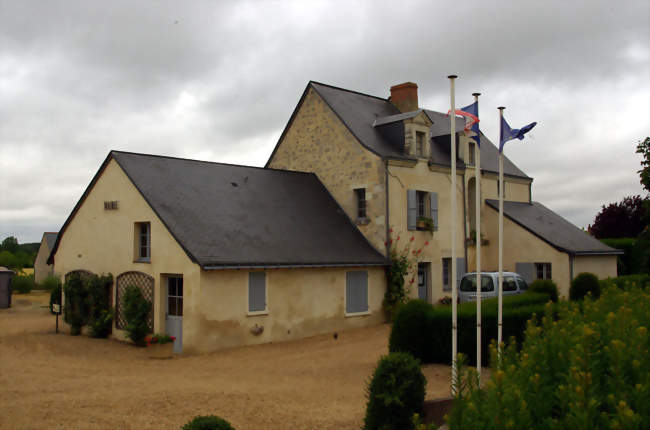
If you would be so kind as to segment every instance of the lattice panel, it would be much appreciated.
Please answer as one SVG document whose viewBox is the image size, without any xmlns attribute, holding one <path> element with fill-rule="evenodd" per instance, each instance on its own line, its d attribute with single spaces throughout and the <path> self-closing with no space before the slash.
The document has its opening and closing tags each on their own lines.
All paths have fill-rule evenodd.
<svg viewBox="0 0 650 430">
<path fill-rule="evenodd" d="M 93 276 L 93 273 L 89 271 L 85 270 L 73 270 L 75 271 L 68 272 L 65 276 L 65 282 L 67 282 L 68 281 L 70 277 L 77 275 L 82 279 L 84 279 L 89 278 Z"/>
<path fill-rule="evenodd" d="M 121 298 L 125 292 L 127 287 L 133 285 L 139 288 L 142 293 L 143 297 L 151 303 L 151 310 L 150 310 L 148 323 L 150 332 L 153 332 L 153 314 L 154 292 L 154 278 L 144 273 L 132 271 L 123 273 L 117 277 L 116 286 L 116 295 L 115 318 L 116 328 L 124 330 L 126 326 L 126 321 L 123 314 Z"/>
</svg>

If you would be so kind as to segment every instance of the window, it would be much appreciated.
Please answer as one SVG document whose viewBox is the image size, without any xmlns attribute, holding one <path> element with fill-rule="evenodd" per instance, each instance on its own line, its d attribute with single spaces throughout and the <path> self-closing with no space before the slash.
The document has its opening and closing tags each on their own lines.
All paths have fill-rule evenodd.
<svg viewBox="0 0 650 430">
<path fill-rule="evenodd" d="M 249 272 L 248 299 L 248 313 L 267 313 L 266 302 L 266 289 L 265 272 Z"/>
<path fill-rule="evenodd" d="M 354 190 L 356 199 L 357 207 L 357 217 L 360 221 L 366 218 L 366 192 L 365 188 L 359 188 Z"/>
<path fill-rule="evenodd" d="M 345 315 L 361 313 L 367 313 L 369 309 L 368 306 L 368 271 L 351 271 L 346 273 L 345 307 Z"/>
<path fill-rule="evenodd" d="M 183 316 L 183 277 L 168 277 L 168 291 L 167 298 L 168 304 L 167 311 L 168 315 L 173 316 Z"/>
<path fill-rule="evenodd" d="M 517 290 L 517 286 L 514 278 L 510 276 L 508 276 L 503 278 L 503 291 L 515 291 Z"/>
<path fill-rule="evenodd" d="M 477 282 L 477 275 L 470 275 L 463 278 L 460 285 L 460 291 L 467 292 L 476 292 Z M 481 292 L 490 292 L 494 291 L 494 285 L 492 277 L 483 275 L 481 277 Z"/>
<path fill-rule="evenodd" d="M 451 267 L 451 258 L 443 258 L 442 261 L 442 271 L 443 291 L 451 291 L 450 279 Z"/>
<path fill-rule="evenodd" d="M 537 278 L 535 279 L 552 279 L 551 267 L 551 263 L 535 263 L 536 272 Z"/>
<path fill-rule="evenodd" d="M 139 222 L 135 224 L 135 253 L 136 257 L 135 260 L 141 262 L 150 262 L 151 253 L 150 222 Z"/>
<path fill-rule="evenodd" d="M 422 218 L 430 219 L 433 226 L 434 231 L 438 230 L 438 194 L 434 192 L 429 192 L 413 190 L 407 190 L 407 226 L 408 230 L 428 230 L 426 220 L 422 220 Z M 419 222 L 422 225 L 418 226 Z"/>
<path fill-rule="evenodd" d="M 426 133 L 417 131 L 416 134 L 416 155 L 420 157 L 425 157 L 425 134 Z"/>
<path fill-rule="evenodd" d="M 426 198 L 428 194 L 427 192 L 417 191 L 416 195 L 417 197 L 417 214 L 418 218 L 421 217 L 426 217 L 427 215 L 427 206 L 426 208 L 427 203 Z"/>
<path fill-rule="evenodd" d="M 474 165 L 475 163 L 475 143 L 473 142 L 469 142 L 468 145 L 468 154 L 467 161 L 469 165 Z"/>
</svg>

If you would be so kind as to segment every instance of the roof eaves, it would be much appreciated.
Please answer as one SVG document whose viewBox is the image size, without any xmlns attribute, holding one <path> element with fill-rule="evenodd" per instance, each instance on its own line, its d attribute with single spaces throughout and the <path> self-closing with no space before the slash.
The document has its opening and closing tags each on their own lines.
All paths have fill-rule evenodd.
<svg viewBox="0 0 650 430">
<path fill-rule="evenodd" d="M 291 269 L 314 268 L 350 267 L 381 267 L 388 266 L 390 263 L 386 261 L 381 263 L 375 262 L 336 263 L 311 264 L 307 263 L 283 264 L 270 263 L 248 264 L 240 264 L 218 265 L 210 264 L 201 266 L 203 270 L 239 270 L 262 269 Z"/>
</svg>

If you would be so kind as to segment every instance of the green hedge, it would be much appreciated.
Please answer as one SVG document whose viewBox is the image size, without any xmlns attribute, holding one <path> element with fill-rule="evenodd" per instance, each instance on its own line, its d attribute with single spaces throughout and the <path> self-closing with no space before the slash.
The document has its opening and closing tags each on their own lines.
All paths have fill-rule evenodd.
<svg viewBox="0 0 650 430">
<path fill-rule="evenodd" d="M 618 274 L 623 275 L 646 273 L 650 270 L 649 264 L 650 252 L 650 243 L 647 239 L 641 238 L 615 238 L 611 239 L 601 239 L 602 242 L 611 247 L 624 251 L 624 255 L 619 255 L 617 259 L 617 264 Z"/>
<path fill-rule="evenodd" d="M 424 363 L 451 363 L 452 310 L 451 306 L 433 306 L 419 300 L 412 300 L 400 308 L 395 317 L 389 340 L 389 352 L 408 352 Z M 540 315 L 544 313 L 544 306 L 549 300 L 548 294 L 528 293 L 520 295 L 503 297 L 503 341 L 509 340 L 513 336 L 519 345 L 523 340 L 526 324 L 533 314 Z M 466 355 L 470 364 L 476 363 L 476 303 L 471 302 L 458 305 L 458 352 Z M 482 301 L 482 362 L 489 363 L 489 343 L 497 338 L 498 322 L 498 298 Z"/>
<path fill-rule="evenodd" d="M 588 293 L 593 298 L 598 298 L 600 295 L 600 284 L 598 278 L 594 273 L 584 272 L 579 274 L 572 280 L 569 292 L 569 298 L 574 301 L 579 300 L 583 300 Z"/>
<path fill-rule="evenodd" d="M 600 281 L 601 290 L 606 288 L 606 287 L 611 285 L 616 287 L 620 289 L 628 289 L 634 287 L 638 287 L 644 289 L 650 284 L 650 275 L 646 274 L 637 274 L 635 275 L 631 275 L 621 276 L 614 278 L 607 278 Z"/>
<path fill-rule="evenodd" d="M 558 292 L 558 288 L 554 281 L 550 279 L 537 279 L 530 284 L 528 291 L 538 293 L 543 293 L 548 295 L 552 302 L 557 303 L 559 296 Z"/>
</svg>

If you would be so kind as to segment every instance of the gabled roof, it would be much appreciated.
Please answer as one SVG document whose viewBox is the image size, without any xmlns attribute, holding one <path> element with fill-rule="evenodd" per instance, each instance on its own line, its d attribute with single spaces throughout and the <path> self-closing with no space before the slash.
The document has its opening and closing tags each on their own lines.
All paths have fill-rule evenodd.
<svg viewBox="0 0 650 430">
<path fill-rule="evenodd" d="M 112 151 L 100 170 L 99 175 L 111 157 L 115 160 L 192 261 L 207 269 L 241 267 L 345 266 L 385 265 L 387 261 L 362 235 L 314 174 L 200 161 L 117 151 Z M 97 175 L 62 229 L 61 235 L 96 180 Z"/>
<path fill-rule="evenodd" d="M 560 251 L 575 255 L 622 254 L 623 252 L 608 246 L 601 242 L 538 202 L 527 203 L 521 202 L 504 201 L 503 209 L 505 216 L 526 229 Z M 498 200 L 487 199 L 486 203 L 498 212 Z"/>
<path fill-rule="evenodd" d="M 383 125 L 401 121 L 412 118 L 416 117 L 423 112 L 432 123 L 433 121 L 426 110 L 420 109 L 414 111 L 402 113 L 397 114 L 378 118 L 373 122 L 373 127 L 377 127 Z"/>
<path fill-rule="evenodd" d="M 57 236 L 58 236 L 58 232 L 45 232 L 43 236 L 43 239 L 45 239 L 47 245 L 49 250 L 52 250 L 55 244 Z"/>
</svg>

